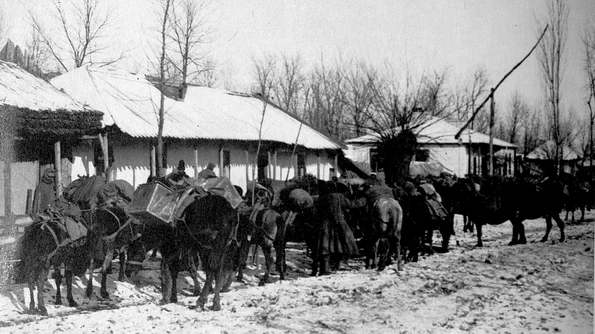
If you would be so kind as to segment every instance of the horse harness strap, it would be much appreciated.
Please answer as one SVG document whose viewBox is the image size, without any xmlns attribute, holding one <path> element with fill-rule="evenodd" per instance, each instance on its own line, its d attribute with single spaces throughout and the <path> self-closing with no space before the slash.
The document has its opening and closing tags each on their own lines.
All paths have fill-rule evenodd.
<svg viewBox="0 0 595 334">
<path fill-rule="evenodd" d="M 46 228 L 45 229 L 49 230 L 56 244 L 56 248 L 49 254 L 47 255 L 46 264 L 49 268 L 50 262 L 50 261 L 60 248 L 61 248 L 67 245 L 71 242 L 70 238 L 65 239 L 60 243 L 58 238 L 56 234 L 53 230 L 47 223 L 47 222 L 43 221 L 41 227 L 42 229 Z"/>
<path fill-rule="evenodd" d="M 132 218 L 130 218 L 122 225 L 120 220 L 112 211 L 105 209 L 103 210 L 106 211 L 110 213 L 116 220 L 117 221 L 119 226 L 120 226 L 118 230 L 111 234 L 102 238 L 105 241 L 110 241 L 116 238 L 116 237 L 122 230 L 128 226 L 130 227 L 131 233 L 134 236 L 134 232 L 132 228 L 131 221 L 132 223 Z"/>
</svg>

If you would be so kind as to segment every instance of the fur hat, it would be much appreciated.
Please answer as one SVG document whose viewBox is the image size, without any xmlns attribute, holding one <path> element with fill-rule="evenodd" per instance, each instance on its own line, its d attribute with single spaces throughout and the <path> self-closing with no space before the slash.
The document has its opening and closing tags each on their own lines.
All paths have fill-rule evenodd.
<svg viewBox="0 0 595 334">
<path fill-rule="evenodd" d="M 213 170 L 215 168 L 215 164 L 213 162 L 209 162 L 207 166 L 207 169 L 209 169 Z"/>
<path fill-rule="evenodd" d="M 184 160 L 180 160 L 178 166 L 177 170 L 178 169 L 180 171 L 184 171 L 186 167 Z"/>
</svg>

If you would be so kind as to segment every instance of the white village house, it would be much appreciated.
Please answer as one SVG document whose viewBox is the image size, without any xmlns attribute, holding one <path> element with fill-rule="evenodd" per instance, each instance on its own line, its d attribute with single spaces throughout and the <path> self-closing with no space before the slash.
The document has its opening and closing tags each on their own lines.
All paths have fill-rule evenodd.
<svg viewBox="0 0 595 334">
<path fill-rule="evenodd" d="M 426 162 L 439 167 L 434 169 L 462 177 L 468 174 L 486 175 L 488 169 L 489 155 L 489 136 L 472 130 L 465 130 L 458 140 L 454 138 L 460 128 L 443 119 L 435 117 L 430 117 L 418 127 L 417 140 L 420 147 L 411 168 L 411 174 L 416 175 L 413 171 L 417 169 L 416 162 Z M 348 149 L 344 150 L 346 157 L 357 163 L 362 169 L 373 172 L 380 172 L 381 168 L 376 157 L 376 148 L 379 137 L 373 134 L 369 134 L 345 141 Z M 515 167 L 515 155 L 516 145 L 507 142 L 493 137 L 493 149 L 495 153 L 494 173 L 502 175 L 514 175 Z"/>
<path fill-rule="evenodd" d="M 73 147 L 81 145 L 80 138 L 85 135 L 97 133 L 101 128 L 102 113 L 88 108 L 45 81 L 32 75 L 14 63 L 0 61 L 0 224 L 10 224 L 14 219 L 26 214 L 31 205 L 33 193 L 45 168 L 57 165 L 56 186 L 58 193 L 61 185 L 68 185 L 71 172 L 69 166 Z"/>
<path fill-rule="evenodd" d="M 229 177 L 232 183 L 245 189 L 247 181 L 264 177 L 281 180 L 308 174 L 328 180 L 338 172 L 338 160 L 344 147 L 270 103 L 265 103 L 260 97 L 203 87 L 189 86 L 184 101 L 165 98 L 164 145 L 164 162 L 168 173 L 177 167 L 179 161 L 184 160 L 187 166 L 186 173 L 195 177 L 210 161 L 216 164 L 215 174 Z M 79 68 L 52 79 L 51 83 L 91 108 L 103 112 L 103 142 L 107 143 L 110 168 L 115 174 L 109 177 L 127 180 L 135 187 L 146 182 L 150 175 L 155 175 L 155 150 L 158 127 L 158 113 L 160 92 L 144 77 L 105 67 L 99 68 L 89 66 Z M 99 140 L 90 140 L 73 150 L 72 178 L 82 175 L 94 175 L 103 168 L 102 149 Z M 262 124 L 260 155 L 256 158 L 261 120 Z"/>
</svg>

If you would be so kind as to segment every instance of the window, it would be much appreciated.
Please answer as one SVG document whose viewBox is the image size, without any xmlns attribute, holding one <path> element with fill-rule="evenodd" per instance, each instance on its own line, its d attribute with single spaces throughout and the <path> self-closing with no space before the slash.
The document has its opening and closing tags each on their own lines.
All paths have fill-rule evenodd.
<svg viewBox="0 0 595 334">
<path fill-rule="evenodd" d="M 371 172 L 381 172 L 382 170 L 382 159 L 381 159 L 377 148 L 373 148 L 371 149 L 370 150 L 370 164 Z"/>
<path fill-rule="evenodd" d="M 306 175 L 306 171 L 305 154 L 302 153 L 297 155 L 297 163 L 298 173 L 298 177 L 302 177 Z"/>
<path fill-rule="evenodd" d="M 102 172 L 105 170 L 104 157 L 101 145 L 97 144 L 98 145 L 94 145 L 94 163 L 96 170 L 96 171 L 100 171 Z M 111 144 L 109 147 L 108 145 L 108 156 L 109 164 L 108 166 L 113 164 L 114 160 L 113 146 L 112 148 Z"/>
</svg>

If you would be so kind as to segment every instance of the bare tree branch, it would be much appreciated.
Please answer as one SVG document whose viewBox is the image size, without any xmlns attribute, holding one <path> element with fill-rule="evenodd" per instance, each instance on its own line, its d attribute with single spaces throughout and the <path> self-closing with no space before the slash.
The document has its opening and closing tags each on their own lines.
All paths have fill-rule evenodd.
<svg viewBox="0 0 595 334">
<path fill-rule="evenodd" d="M 123 54 L 115 56 L 107 55 L 108 46 L 111 52 L 113 48 L 105 39 L 105 34 L 110 26 L 111 16 L 109 10 L 102 10 L 99 5 L 99 0 L 74 0 L 65 5 L 60 1 L 54 0 L 51 10 L 53 14 L 53 20 L 48 24 L 55 29 L 50 28 L 42 23 L 35 12 L 30 9 L 29 16 L 33 27 L 40 36 L 46 48 L 62 69 L 66 71 L 71 68 L 77 68 L 89 63 L 104 64 L 110 64 L 122 59 Z"/>
</svg>

